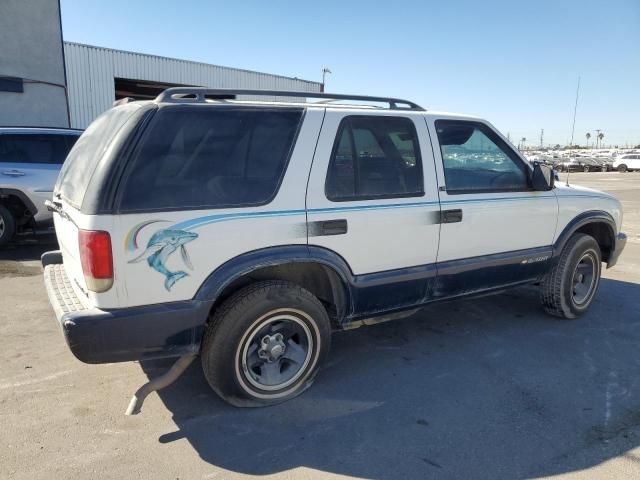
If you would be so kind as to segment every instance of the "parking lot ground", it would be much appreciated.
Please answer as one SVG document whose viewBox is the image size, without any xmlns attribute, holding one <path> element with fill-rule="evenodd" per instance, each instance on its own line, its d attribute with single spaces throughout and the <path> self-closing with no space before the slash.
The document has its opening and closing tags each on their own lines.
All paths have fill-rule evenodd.
<svg viewBox="0 0 640 480">
<path fill-rule="evenodd" d="M 493 296 L 429 306 L 409 319 L 335 334 L 329 362 L 311 389 L 295 400 L 268 409 L 236 409 L 221 402 L 207 386 L 197 361 L 174 385 L 148 398 L 140 416 L 123 416 L 131 394 L 150 377 L 162 374 L 171 361 L 89 366 L 75 360 L 64 343 L 46 297 L 37 260 L 48 245 L 22 245 L 0 253 L 0 478 L 31 479 L 143 478 L 158 479 L 222 479 L 258 476 L 269 478 L 359 478 L 382 479 L 443 478 L 510 479 L 539 477 L 576 478 L 640 478 L 640 174 L 591 173 L 571 175 L 571 182 L 605 190 L 619 197 L 625 206 L 624 227 L 630 239 L 618 266 L 606 271 L 591 311 L 578 321 L 558 321 L 541 312 L 535 288 L 524 288 Z"/>
</svg>

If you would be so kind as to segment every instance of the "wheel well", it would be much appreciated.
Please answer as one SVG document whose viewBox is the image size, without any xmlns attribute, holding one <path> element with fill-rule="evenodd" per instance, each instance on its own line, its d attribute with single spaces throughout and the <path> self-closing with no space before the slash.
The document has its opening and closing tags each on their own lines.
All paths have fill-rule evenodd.
<svg viewBox="0 0 640 480">
<path fill-rule="evenodd" d="M 25 203 L 18 196 L 11 194 L 0 194 L 0 204 L 4 205 L 9 210 L 13 216 L 17 225 L 21 226 L 29 222 L 35 213 L 36 212 L 31 212 Z"/>
<path fill-rule="evenodd" d="M 583 233 L 592 236 L 597 242 L 600 248 L 602 255 L 602 259 L 604 262 L 608 262 L 614 243 L 614 238 L 610 226 L 605 223 L 599 222 L 593 222 L 585 225 L 576 230 L 576 233 Z"/>
<path fill-rule="evenodd" d="M 304 288 L 310 292 L 322 302 L 326 309 L 333 326 L 337 327 L 346 313 L 348 302 L 348 295 L 346 286 L 338 274 L 331 268 L 320 263 L 310 262 L 298 262 L 259 268 L 239 277 L 226 286 L 216 300 L 212 308 L 214 310 L 229 297 L 239 290 L 256 281 L 271 280 L 282 280 L 291 282 Z"/>
</svg>

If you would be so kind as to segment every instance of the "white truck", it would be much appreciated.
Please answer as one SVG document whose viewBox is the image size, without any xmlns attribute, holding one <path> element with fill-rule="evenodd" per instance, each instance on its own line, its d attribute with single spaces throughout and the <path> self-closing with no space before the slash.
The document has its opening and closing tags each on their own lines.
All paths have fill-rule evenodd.
<svg viewBox="0 0 640 480">
<path fill-rule="evenodd" d="M 404 316 L 431 302 L 481 294 L 527 284 L 539 284 L 541 303 L 548 313 L 568 320 L 587 311 L 598 288 L 602 264 L 613 267 L 625 244 L 621 203 L 608 194 L 585 188 L 555 184 L 552 169 L 528 162 L 489 122 L 469 116 L 426 111 L 413 102 L 391 98 L 269 91 L 172 88 L 150 101 L 124 103 L 104 113 L 81 136 L 62 170 L 51 202 L 60 249 L 42 256 L 48 294 L 71 351 L 84 363 L 102 363 L 174 356 L 181 357 L 167 374 L 150 382 L 135 394 L 129 412 L 136 413 L 145 395 L 172 382 L 199 353 L 208 384 L 226 401 L 237 406 L 267 405 L 290 399 L 309 387 L 329 350 L 331 332 Z M 287 102 L 233 99 L 239 95 L 287 96 Z M 296 96 L 321 100 L 296 102 Z"/>
</svg>

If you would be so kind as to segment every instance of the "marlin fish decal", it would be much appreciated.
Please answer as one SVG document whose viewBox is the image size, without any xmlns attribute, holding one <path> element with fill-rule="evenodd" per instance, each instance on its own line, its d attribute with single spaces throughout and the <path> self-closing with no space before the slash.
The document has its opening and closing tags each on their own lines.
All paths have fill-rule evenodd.
<svg viewBox="0 0 640 480">
<path fill-rule="evenodd" d="M 189 269 L 193 269 L 185 244 L 198 238 L 198 234 L 183 230 L 165 229 L 157 232 L 151 237 L 144 252 L 139 256 L 129 261 L 128 263 L 137 263 L 146 259 L 149 266 L 165 276 L 164 286 L 168 292 L 176 282 L 189 275 L 186 271 L 170 272 L 166 266 L 167 259 L 179 248 L 182 259 Z"/>
</svg>

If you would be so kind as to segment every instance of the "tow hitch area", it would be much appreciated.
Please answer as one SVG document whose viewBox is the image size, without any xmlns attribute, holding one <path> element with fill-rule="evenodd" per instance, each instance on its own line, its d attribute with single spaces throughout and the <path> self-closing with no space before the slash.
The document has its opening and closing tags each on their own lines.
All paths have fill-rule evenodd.
<svg viewBox="0 0 640 480">
<path fill-rule="evenodd" d="M 152 380 L 145 384 L 137 390 L 131 400 L 125 415 L 137 415 L 141 410 L 144 400 L 151 392 L 160 390 L 172 384 L 183 374 L 186 369 L 193 361 L 197 355 L 186 355 L 179 358 L 169 370 L 168 372 L 161 376 Z"/>
</svg>

